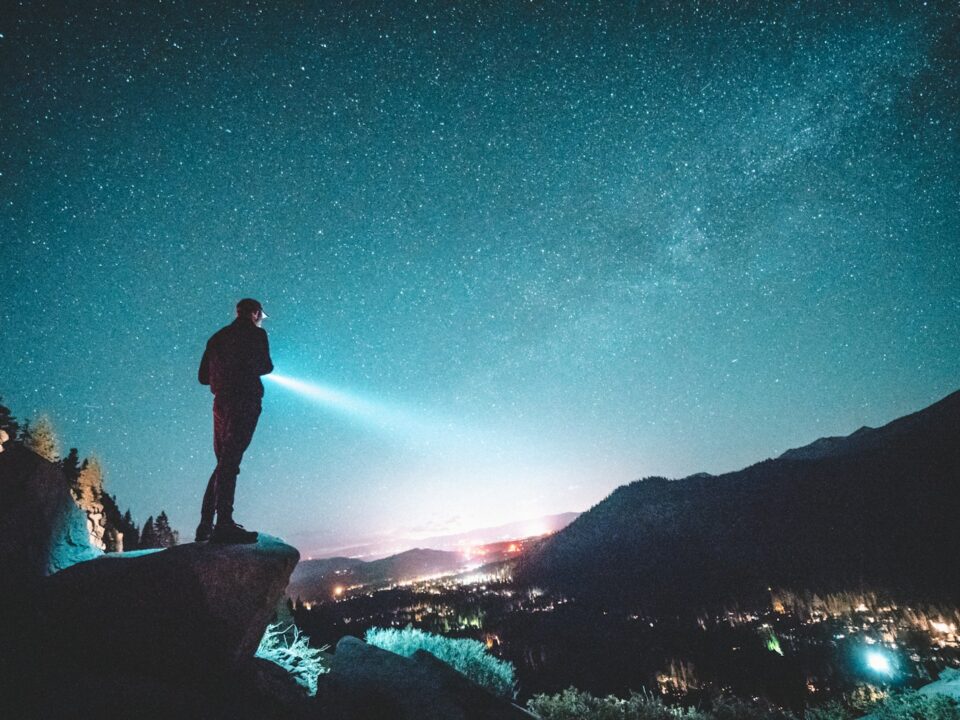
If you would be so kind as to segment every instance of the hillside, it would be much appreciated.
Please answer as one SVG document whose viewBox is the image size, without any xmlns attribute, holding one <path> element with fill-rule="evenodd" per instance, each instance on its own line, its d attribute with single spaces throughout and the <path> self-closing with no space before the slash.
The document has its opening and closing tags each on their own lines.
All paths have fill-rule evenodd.
<svg viewBox="0 0 960 720">
<path fill-rule="evenodd" d="M 662 610 L 762 599 L 770 585 L 817 591 L 873 587 L 924 598 L 960 598 L 960 570 L 955 561 L 960 547 L 955 496 L 960 471 L 960 396 L 959 391 L 921 411 L 899 419 L 877 429 L 862 428 L 848 437 L 823 439 L 735 472 L 717 476 L 699 475 L 680 480 L 649 478 L 623 486 L 518 562 L 517 577 L 521 582 L 546 586 L 599 603 Z"/>
<path fill-rule="evenodd" d="M 422 549 L 418 548 L 374 561 L 368 562 L 351 558 L 332 558 L 303 561 L 298 564 L 293 573 L 287 593 L 290 597 L 310 601 L 330 598 L 334 593 L 334 588 L 404 581 L 424 576 L 445 573 L 452 573 L 464 567 L 466 561 L 461 553 Z"/>
</svg>

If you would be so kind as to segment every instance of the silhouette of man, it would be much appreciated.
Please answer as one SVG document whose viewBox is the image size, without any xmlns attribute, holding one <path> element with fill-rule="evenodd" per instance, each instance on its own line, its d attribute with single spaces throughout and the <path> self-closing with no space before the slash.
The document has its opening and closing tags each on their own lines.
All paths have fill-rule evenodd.
<svg viewBox="0 0 960 720">
<path fill-rule="evenodd" d="M 198 373 L 199 383 L 209 385 L 214 397 L 214 450 L 218 462 L 209 480 L 203 499 L 200 523 L 196 531 L 196 540 L 223 543 L 250 543 L 256 541 L 258 533 L 246 530 L 232 519 L 236 482 L 243 454 L 249 445 L 260 415 L 263 387 L 260 376 L 273 371 L 266 331 L 261 326 L 266 316 L 260 302 L 247 298 L 239 301 L 236 307 L 236 319 L 229 325 L 219 330 L 208 340 Z"/>
</svg>

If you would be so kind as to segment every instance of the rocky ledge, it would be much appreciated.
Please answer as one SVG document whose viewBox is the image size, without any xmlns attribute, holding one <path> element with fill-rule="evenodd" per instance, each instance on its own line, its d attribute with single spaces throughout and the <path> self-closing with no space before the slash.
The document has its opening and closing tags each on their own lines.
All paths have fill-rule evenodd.
<svg viewBox="0 0 960 720">
<path fill-rule="evenodd" d="M 107 555 L 74 565 L 47 578 L 41 585 L 40 618 L 50 637 L 48 649 L 62 657 L 95 647 L 99 657 L 111 665 L 165 679 L 194 681 L 215 671 L 227 671 L 241 661 L 252 657 L 300 556 L 296 549 L 275 538 L 261 535 L 257 543 L 246 545 L 187 544 L 163 550 Z M 109 619 L 106 626 L 89 621 L 95 617 Z M 91 664 L 87 653 L 85 665 Z"/>
<path fill-rule="evenodd" d="M 91 545 L 85 515 L 74 505 L 61 469 L 19 445 L 0 454 L 0 576 L 5 582 L 0 604 L 0 717 L 155 717 L 295 718 L 303 694 L 285 670 L 253 656 L 300 556 L 296 549 L 275 538 L 261 535 L 257 543 L 246 545 L 187 544 L 167 549 L 105 555 Z"/>
<path fill-rule="evenodd" d="M 25 591 L 24 585 L 32 585 L 39 579 L 75 564 L 96 558 L 103 553 L 91 545 L 84 513 L 75 505 L 67 489 L 67 482 L 60 468 L 21 446 L 10 443 L 0 457 L 0 561 L 0 565 L 7 587 Z"/>
</svg>

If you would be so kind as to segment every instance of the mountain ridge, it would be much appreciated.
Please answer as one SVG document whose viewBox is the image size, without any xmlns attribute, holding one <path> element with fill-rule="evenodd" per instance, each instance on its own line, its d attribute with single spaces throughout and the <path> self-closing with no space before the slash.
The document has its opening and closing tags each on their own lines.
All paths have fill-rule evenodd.
<svg viewBox="0 0 960 720">
<path fill-rule="evenodd" d="M 873 429 L 861 430 L 826 444 L 819 441 L 736 471 L 715 476 L 696 475 L 678 480 L 656 477 L 642 479 L 620 487 L 517 563 L 516 576 L 522 583 L 543 585 L 605 604 L 623 604 L 662 609 L 698 604 L 713 604 L 762 599 L 770 585 L 827 591 L 853 585 L 883 585 L 925 595 L 956 596 L 960 586 L 960 575 L 950 560 L 960 549 L 960 536 L 944 498 L 953 490 L 960 473 L 960 392 L 954 392 L 928 407 Z"/>
<path fill-rule="evenodd" d="M 851 434 L 844 436 L 832 436 L 822 437 L 805 446 L 789 449 L 780 455 L 777 459 L 814 459 L 860 451 L 887 441 L 908 432 L 919 424 L 927 423 L 934 418 L 941 418 L 944 413 L 956 413 L 960 408 L 960 389 L 948 395 L 923 409 L 895 419 L 877 428 L 862 426 Z"/>
</svg>

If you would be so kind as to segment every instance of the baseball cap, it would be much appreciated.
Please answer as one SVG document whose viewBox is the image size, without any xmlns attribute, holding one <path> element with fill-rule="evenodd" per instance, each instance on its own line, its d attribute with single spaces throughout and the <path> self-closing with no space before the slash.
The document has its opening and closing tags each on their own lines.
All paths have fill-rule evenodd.
<svg viewBox="0 0 960 720">
<path fill-rule="evenodd" d="M 257 300 L 250 298 L 245 298 L 238 301 L 236 308 L 238 314 L 245 315 L 252 312 L 260 311 L 265 319 L 268 316 L 263 310 L 262 304 Z"/>
</svg>

